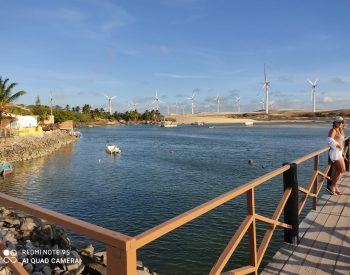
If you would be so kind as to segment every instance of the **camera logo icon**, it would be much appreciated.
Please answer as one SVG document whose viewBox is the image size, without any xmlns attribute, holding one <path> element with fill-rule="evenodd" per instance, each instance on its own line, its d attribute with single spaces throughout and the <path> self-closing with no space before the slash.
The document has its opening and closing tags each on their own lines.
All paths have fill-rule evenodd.
<svg viewBox="0 0 350 275">
<path fill-rule="evenodd" d="M 15 263 L 17 262 L 17 251 L 15 250 L 9 250 L 7 249 L 3 250 L 3 252 L 4 257 L 3 260 L 5 263 L 10 263 L 8 262 Z"/>
</svg>

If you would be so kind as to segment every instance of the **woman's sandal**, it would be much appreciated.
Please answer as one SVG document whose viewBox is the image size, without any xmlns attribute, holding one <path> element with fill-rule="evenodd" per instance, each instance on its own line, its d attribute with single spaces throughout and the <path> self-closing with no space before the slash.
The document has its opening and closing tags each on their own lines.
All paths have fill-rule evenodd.
<svg viewBox="0 0 350 275">
<path fill-rule="evenodd" d="M 341 195 L 343 193 L 339 191 L 335 191 L 335 192 L 337 195 Z"/>
</svg>

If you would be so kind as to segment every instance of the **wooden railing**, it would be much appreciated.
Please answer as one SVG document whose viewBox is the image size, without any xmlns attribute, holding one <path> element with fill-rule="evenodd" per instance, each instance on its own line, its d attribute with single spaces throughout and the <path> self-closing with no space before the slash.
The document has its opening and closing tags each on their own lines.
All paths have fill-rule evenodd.
<svg viewBox="0 0 350 275">
<path fill-rule="evenodd" d="M 326 147 L 285 165 L 279 168 L 230 191 L 195 208 L 165 222 L 134 237 L 129 236 L 91 224 L 50 210 L 38 206 L 10 196 L 0 193 L 0 203 L 43 219 L 103 243 L 107 246 L 107 274 L 128 275 L 136 275 L 136 256 L 137 250 L 166 234 L 241 195 L 246 193 L 247 214 L 243 221 L 210 271 L 211 275 L 217 275 L 221 273 L 235 250 L 247 232 L 249 239 L 248 249 L 249 253 L 249 263 L 245 266 L 229 271 L 228 274 L 240 274 L 257 273 L 274 232 L 277 227 L 284 228 L 285 232 L 284 238 L 286 242 L 297 244 L 298 240 L 299 215 L 306 204 L 308 197 L 312 197 L 313 201 L 312 208 L 316 209 L 317 198 L 330 170 L 331 165 L 327 164 L 324 171 L 319 171 L 319 156 L 328 151 L 330 147 Z M 255 188 L 267 181 L 283 173 L 284 191 L 276 209 L 270 218 L 257 213 L 255 207 Z M 313 174 L 306 187 L 299 186 L 297 176 L 297 166 L 310 159 L 314 160 Z M 256 221 L 261 221 L 270 224 L 258 248 L 257 245 Z M 27 274 L 23 267 L 18 264 L 10 264 L 10 268 L 17 274 Z M 349 138 L 346 138 L 346 157 L 349 161 Z M 284 210 L 284 221 L 280 221 L 280 216 Z M 302 199 L 298 200 L 298 192 L 302 192 Z M 346 167 L 349 172 L 349 162 L 346 160 Z"/>
</svg>

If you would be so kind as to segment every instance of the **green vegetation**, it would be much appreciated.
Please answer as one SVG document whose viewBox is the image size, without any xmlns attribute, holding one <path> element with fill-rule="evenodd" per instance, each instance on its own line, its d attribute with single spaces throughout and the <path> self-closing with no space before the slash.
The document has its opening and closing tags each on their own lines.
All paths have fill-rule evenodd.
<svg viewBox="0 0 350 275">
<path fill-rule="evenodd" d="M 102 120 L 109 121 L 116 121 L 114 120 L 129 122 L 154 121 L 160 121 L 162 117 L 159 111 L 151 110 L 153 111 L 145 111 L 143 114 L 136 111 L 129 111 L 122 113 L 117 112 L 110 114 L 102 108 L 98 109 L 92 109 L 91 105 L 85 104 L 82 106 L 71 107 L 67 105 L 63 108 L 57 105 L 52 107 L 41 104 L 39 96 L 36 97 L 35 104 L 27 106 L 13 104 L 14 101 L 27 92 L 23 91 L 20 91 L 13 93 L 13 89 L 18 83 L 13 83 L 9 84 L 9 79 L 8 78 L 4 80 L 0 76 L 0 114 L 5 111 L 11 113 L 26 115 L 37 115 L 39 122 L 43 122 L 48 119 L 51 114 L 55 117 L 55 122 L 59 123 L 68 120 L 72 120 L 76 123 L 91 123 Z M 2 119 L 2 115 L 0 115 L 0 120 Z"/>
<path fill-rule="evenodd" d="M 24 91 L 20 91 L 13 93 L 13 88 L 18 84 L 16 83 L 12 83 L 8 85 L 9 78 L 8 80 L 8 78 L 3 81 L 1 75 L 0 78 L 0 112 L 8 111 L 9 112 L 14 110 L 15 109 L 24 109 L 20 106 L 16 105 L 14 105 L 14 101 L 27 92 Z"/>
<path fill-rule="evenodd" d="M 59 123 L 68 120 L 72 120 L 76 123 L 91 123 L 95 121 L 105 120 L 112 121 L 116 120 L 121 121 L 131 122 L 150 121 L 160 121 L 162 117 L 159 111 L 151 110 L 153 111 L 146 111 L 142 114 L 136 111 L 129 111 L 122 113 L 116 112 L 111 115 L 102 108 L 98 109 L 99 108 L 93 109 L 89 104 L 85 104 L 81 108 L 80 106 L 72 107 L 67 105 L 63 108 L 57 105 L 52 107 L 52 113 L 55 118 L 55 122 Z M 49 106 L 41 105 L 39 96 L 37 98 L 35 104 L 28 106 L 28 109 L 31 110 L 32 114 L 38 116 L 40 121 L 42 122 L 47 119 L 51 113 L 51 109 Z"/>
</svg>

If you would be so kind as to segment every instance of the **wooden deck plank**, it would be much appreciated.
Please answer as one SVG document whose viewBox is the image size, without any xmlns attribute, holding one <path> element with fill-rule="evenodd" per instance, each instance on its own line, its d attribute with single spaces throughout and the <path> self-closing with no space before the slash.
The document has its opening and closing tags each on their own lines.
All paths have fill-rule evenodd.
<svg viewBox="0 0 350 275">
<path fill-rule="evenodd" d="M 347 229 L 350 224 L 350 219 L 344 218 L 339 218 L 338 222 L 332 235 L 330 240 L 325 249 L 325 252 L 319 265 L 318 268 L 317 274 L 333 274 L 335 271 L 336 264 L 342 249 L 343 243 L 348 231 Z"/>
<path fill-rule="evenodd" d="M 318 236 L 323 228 L 323 224 L 325 223 L 329 216 L 328 214 L 319 213 L 316 218 L 310 226 L 299 244 L 290 257 L 288 263 L 286 263 L 283 269 L 284 271 L 289 272 L 296 274 L 299 274 L 299 270 L 302 268 L 305 263 L 306 257 L 309 253 Z M 317 249 L 313 252 L 318 254 L 321 252 Z"/>
<path fill-rule="evenodd" d="M 312 246 L 309 250 L 304 262 L 304 264 L 299 270 L 299 274 L 311 274 L 315 273 L 318 267 L 322 261 L 322 258 L 326 256 L 325 254 L 327 251 L 327 245 L 329 244 L 332 237 L 335 232 L 336 226 L 339 220 L 339 216 L 335 215 L 328 215 L 327 221 L 325 223 L 323 227 L 319 233 Z M 336 257 L 331 264 L 330 262 L 330 266 L 334 266 L 336 262 Z"/>
<path fill-rule="evenodd" d="M 337 196 L 323 195 L 318 201 L 316 210 L 310 212 L 301 223 L 299 228 L 300 244 L 297 246 L 284 244 L 266 267 L 261 274 L 284 274 L 288 275 L 295 274 L 318 274 L 322 275 L 329 274 L 350 274 L 350 173 L 346 172 L 339 185 L 342 195 Z"/>
<path fill-rule="evenodd" d="M 335 266 L 333 274 L 350 274 L 350 237 L 349 233 L 350 229 L 350 217 L 346 217 L 344 218 L 347 222 L 347 226 L 345 226 L 344 231 L 345 233 L 342 235 L 344 236 L 340 251 L 337 259 L 336 266 Z"/>
</svg>

